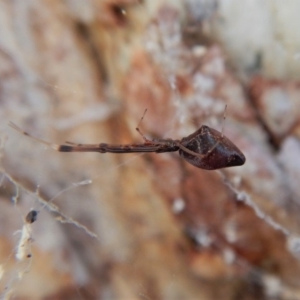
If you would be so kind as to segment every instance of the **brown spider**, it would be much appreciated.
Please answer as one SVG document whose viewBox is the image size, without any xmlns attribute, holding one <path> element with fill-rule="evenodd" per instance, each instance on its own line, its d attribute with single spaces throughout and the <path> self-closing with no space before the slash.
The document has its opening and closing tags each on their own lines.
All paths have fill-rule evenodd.
<svg viewBox="0 0 300 300">
<path fill-rule="evenodd" d="M 205 125 L 203 125 L 196 131 L 190 135 L 180 140 L 166 139 L 156 139 L 150 140 L 146 138 L 138 127 L 135 129 L 140 133 L 144 140 L 144 143 L 140 144 L 134 144 L 114 145 L 105 143 L 95 144 L 79 144 L 68 142 L 65 144 L 60 145 L 47 142 L 41 139 L 34 137 L 11 122 L 8 124 L 13 128 L 21 133 L 30 137 L 42 143 L 47 145 L 57 151 L 64 152 L 79 152 L 120 153 L 150 152 L 154 152 L 158 153 L 179 151 L 179 155 L 191 164 L 201 169 L 212 170 L 236 166 L 240 166 L 244 164 L 246 160 L 244 154 L 240 151 L 236 145 L 220 132 Z M 145 112 L 140 122 L 142 121 L 146 112 Z"/>
</svg>

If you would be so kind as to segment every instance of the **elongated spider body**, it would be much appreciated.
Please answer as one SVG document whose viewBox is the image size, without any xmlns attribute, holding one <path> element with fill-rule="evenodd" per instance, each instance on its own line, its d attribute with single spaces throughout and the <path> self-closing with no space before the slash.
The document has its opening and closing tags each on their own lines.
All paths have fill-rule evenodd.
<svg viewBox="0 0 300 300">
<path fill-rule="evenodd" d="M 66 144 L 60 145 L 50 143 L 35 137 L 24 131 L 11 122 L 9 125 L 21 133 L 30 137 L 60 152 L 88 152 L 111 153 L 122 153 L 151 152 L 162 153 L 179 151 L 180 156 L 188 162 L 196 167 L 208 170 L 212 170 L 236 166 L 240 166 L 244 164 L 246 159 L 244 155 L 233 142 L 232 142 L 220 132 L 205 125 L 202 126 L 192 134 L 180 140 L 166 139 L 160 139 L 148 140 L 141 132 L 137 126 L 136 130 L 141 134 L 144 139 L 144 143 L 140 144 L 136 144 L 114 145 L 105 143 L 95 144 L 79 144 L 68 142 Z"/>
</svg>

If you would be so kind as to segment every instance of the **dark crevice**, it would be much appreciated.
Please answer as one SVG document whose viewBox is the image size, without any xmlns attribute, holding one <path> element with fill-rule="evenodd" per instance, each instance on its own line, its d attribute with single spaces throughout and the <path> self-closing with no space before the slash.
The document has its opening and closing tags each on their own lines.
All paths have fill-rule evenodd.
<svg viewBox="0 0 300 300">
<path fill-rule="evenodd" d="M 75 22 L 76 28 L 76 30 L 81 38 L 84 42 L 85 47 L 86 46 L 92 60 L 96 66 L 96 69 L 99 73 L 99 78 L 100 76 L 102 82 L 106 84 L 109 80 L 109 77 L 106 71 L 105 65 L 98 52 L 99 52 L 98 49 L 94 43 L 93 38 L 92 40 L 91 34 L 89 28 L 85 24 L 81 22 L 77 22 L 76 24 Z"/>
<path fill-rule="evenodd" d="M 274 135 L 265 122 L 259 111 L 259 110 L 256 105 L 255 102 L 254 96 L 251 90 L 251 86 L 243 84 L 242 86 L 246 97 L 249 101 L 248 102 L 252 107 L 256 114 L 256 118 L 263 130 L 267 135 L 268 139 L 268 143 L 272 148 L 276 153 L 280 150 L 281 140 L 281 139 Z"/>
<path fill-rule="evenodd" d="M 125 25 L 127 22 L 127 18 L 125 13 L 126 9 L 125 7 L 115 4 L 111 4 L 110 7 L 111 14 L 113 15 L 116 22 L 119 26 Z"/>
</svg>

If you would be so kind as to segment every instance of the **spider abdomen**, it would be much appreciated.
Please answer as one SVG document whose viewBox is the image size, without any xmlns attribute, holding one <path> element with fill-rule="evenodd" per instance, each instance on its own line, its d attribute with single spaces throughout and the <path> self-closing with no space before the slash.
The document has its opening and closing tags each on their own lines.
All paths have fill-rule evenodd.
<svg viewBox="0 0 300 300">
<path fill-rule="evenodd" d="M 193 154 L 182 149 L 179 150 L 180 156 L 184 158 L 187 162 L 199 168 L 210 170 L 243 165 L 245 162 L 245 157 L 235 144 L 234 144 L 226 137 L 222 133 L 207 126 L 203 125 L 195 132 L 189 136 L 181 140 L 181 144 L 186 148 L 196 154 Z"/>
</svg>

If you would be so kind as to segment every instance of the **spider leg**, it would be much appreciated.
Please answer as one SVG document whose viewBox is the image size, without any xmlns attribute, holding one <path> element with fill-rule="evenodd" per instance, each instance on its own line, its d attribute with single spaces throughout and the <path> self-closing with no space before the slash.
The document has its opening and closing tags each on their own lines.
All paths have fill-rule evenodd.
<svg viewBox="0 0 300 300">
<path fill-rule="evenodd" d="M 193 151 L 189 149 L 184 146 L 179 142 L 178 141 L 177 145 L 179 148 L 187 153 L 192 154 L 190 155 L 196 156 L 202 158 L 204 158 L 211 154 L 212 152 L 217 146 L 220 142 L 219 140 L 218 142 L 216 142 L 214 146 L 206 153 L 204 154 L 200 154 Z"/>
<path fill-rule="evenodd" d="M 80 144 L 72 142 L 68 141 L 65 141 L 66 144 L 71 145 L 77 146 Z"/>
<path fill-rule="evenodd" d="M 225 106 L 223 117 L 222 127 L 221 132 L 221 138 L 223 138 L 224 134 L 224 126 L 226 118 L 226 114 L 227 104 Z"/>
<path fill-rule="evenodd" d="M 27 132 L 22 130 L 22 129 L 12 122 L 9 122 L 9 124 L 7 124 L 15 130 L 24 135 L 29 137 L 34 140 L 38 142 L 48 146 L 58 151 L 58 150 L 60 146 L 56 144 L 51 143 L 41 139 L 33 136 Z"/>
<path fill-rule="evenodd" d="M 216 142 L 214 146 L 205 154 L 205 156 L 209 155 L 218 145 L 220 142 L 219 140 L 218 142 Z M 222 138 L 223 140 L 223 135 Z"/>
<path fill-rule="evenodd" d="M 145 142 L 146 143 L 153 142 L 147 138 L 142 132 L 139 127 L 144 118 L 145 115 L 147 111 L 147 109 L 145 109 L 145 110 L 142 117 L 139 122 L 136 128 L 137 132 L 141 135 Z"/>
<path fill-rule="evenodd" d="M 99 147 L 99 144 L 88 144 L 76 143 L 68 141 L 65 141 L 66 144 L 71 146 L 78 147 L 83 147 L 81 148 L 88 147 Z"/>
<path fill-rule="evenodd" d="M 206 156 L 206 153 L 205 155 L 197 153 L 187 148 L 180 143 L 178 143 L 177 146 L 182 150 L 185 152 L 190 154 L 194 156 L 198 156 L 198 157 L 202 158 Z"/>
</svg>

